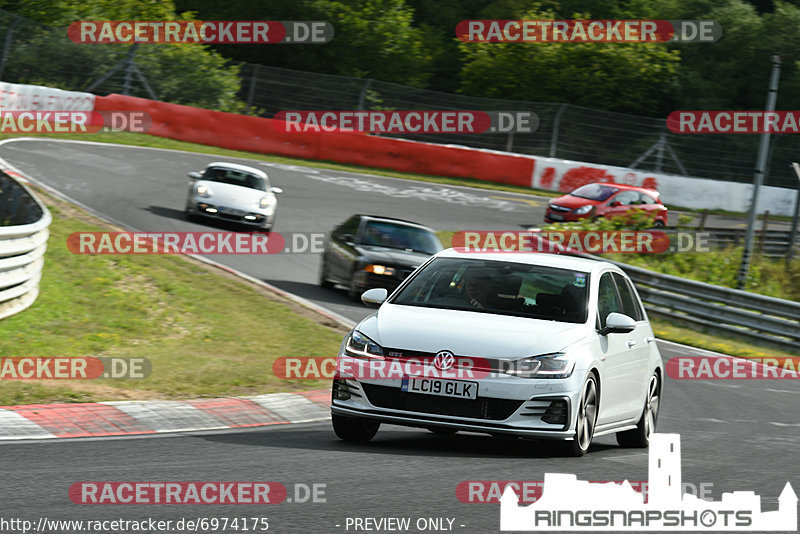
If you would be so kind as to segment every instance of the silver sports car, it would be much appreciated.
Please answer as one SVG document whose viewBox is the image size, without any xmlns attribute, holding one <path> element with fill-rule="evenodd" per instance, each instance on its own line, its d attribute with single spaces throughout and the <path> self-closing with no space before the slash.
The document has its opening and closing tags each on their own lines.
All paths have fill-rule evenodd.
<svg viewBox="0 0 800 534">
<path fill-rule="evenodd" d="M 209 164 L 203 172 L 189 172 L 190 181 L 185 211 L 188 217 L 201 216 L 231 221 L 257 227 L 266 231 L 271 231 L 275 220 L 277 206 L 276 195 L 283 192 L 280 188 L 270 186 L 267 174 L 261 170 L 251 167 L 232 163 L 214 162 Z"/>
</svg>

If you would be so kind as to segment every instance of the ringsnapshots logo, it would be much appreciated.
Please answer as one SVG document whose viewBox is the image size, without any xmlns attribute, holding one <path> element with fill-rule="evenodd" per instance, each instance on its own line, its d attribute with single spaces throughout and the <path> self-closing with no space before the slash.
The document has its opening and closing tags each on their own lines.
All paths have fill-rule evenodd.
<svg viewBox="0 0 800 534">
<path fill-rule="evenodd" d="M 506 487 L 501 497 L 500 524 L 501 531 L 689 531 L 694 532 L 717 531 L 776 531 L 795 532 L 797 528 L 797 497 L 790 483 L 786 482 L 779 497 L 777 510 L 763 512 L 760 496 L 750 491 L 723 492 L 721 501 L 704 500 L 682 491 L 681 445 L 679 434 L 653 434 L 650 439 L 649 458 L 648 502 L 626 481 L 622 483 L 594 484 L 588 481 L 579 481 L 575 475 L 546 473 L 541 496 L 532 504 L 520 506 L 519 498 L 511 487 Z"/>
</svg>

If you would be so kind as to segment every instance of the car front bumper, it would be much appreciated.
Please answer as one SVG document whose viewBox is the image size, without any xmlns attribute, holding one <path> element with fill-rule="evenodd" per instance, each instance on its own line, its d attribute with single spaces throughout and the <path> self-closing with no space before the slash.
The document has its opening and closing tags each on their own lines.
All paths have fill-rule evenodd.
<svg viewBox="0 0 800 534">
<path fill-rule="evenodd" d="M 240 224 L 262 228 L 271 228 L 274 222 L 276 210 L 262 210 L 250 211 L 218 205 L 208 202 L 191 201 L 187 205 L 187 211 L 190 213 L 214 219 L 234 222 Z"/>
<path fill-rule="evenodd" d="M 368 379 L 336 378 L 333 385 L 331 411 L 335 415 L 367 418 L 387 423 L 422 428 L 450 428 L 456 430 L 552 439 L 571 439 L 574 435 L 574 409 L 580 398 L 580 379 L 574 376 L 567 379 L 538 380 L 509 377 L 478 379 L 478 398 L 470 400 L 401 391 L 401 380 L 386 379 L 376 380 Z"/>
</svg>

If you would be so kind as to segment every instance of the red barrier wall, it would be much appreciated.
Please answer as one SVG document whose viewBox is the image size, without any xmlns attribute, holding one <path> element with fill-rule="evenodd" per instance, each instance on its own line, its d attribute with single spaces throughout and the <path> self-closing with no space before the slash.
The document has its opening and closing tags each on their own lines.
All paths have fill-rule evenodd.
<svg viewBox="0 0 800 534">
<path fill-rule="evenodd" d="M 153 123 L 147 134 L 179 140 L 238 150 L 333 162 L 422 174 L 469 178 L 527 187 L 531 187 L 535 160 L 527 157 L 368 135 L 358 132 L 286 132 L 282 121 L 215 111 L 113 94 L 95 99 L 95 111 L 142 111 L 148 113 Z"/>
</svg>

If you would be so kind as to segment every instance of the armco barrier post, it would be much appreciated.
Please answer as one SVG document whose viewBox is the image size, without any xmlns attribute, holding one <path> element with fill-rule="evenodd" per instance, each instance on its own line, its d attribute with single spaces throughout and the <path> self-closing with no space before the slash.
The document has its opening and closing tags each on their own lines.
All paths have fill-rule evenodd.
<svg viewBox="0 0 800 534">
<path fill-rule="evenodd" d="M 796 244 L 798 225 L 800 222 L 800 183 L 798 185 L 795 200 L 795 207 L 791 225 L 787 255 L 787 262 L 791 261 L 793 257 Z M 799 182 L 800 180 L 800 164 L 793 162 L 791 165 Z"/>
</svg>

